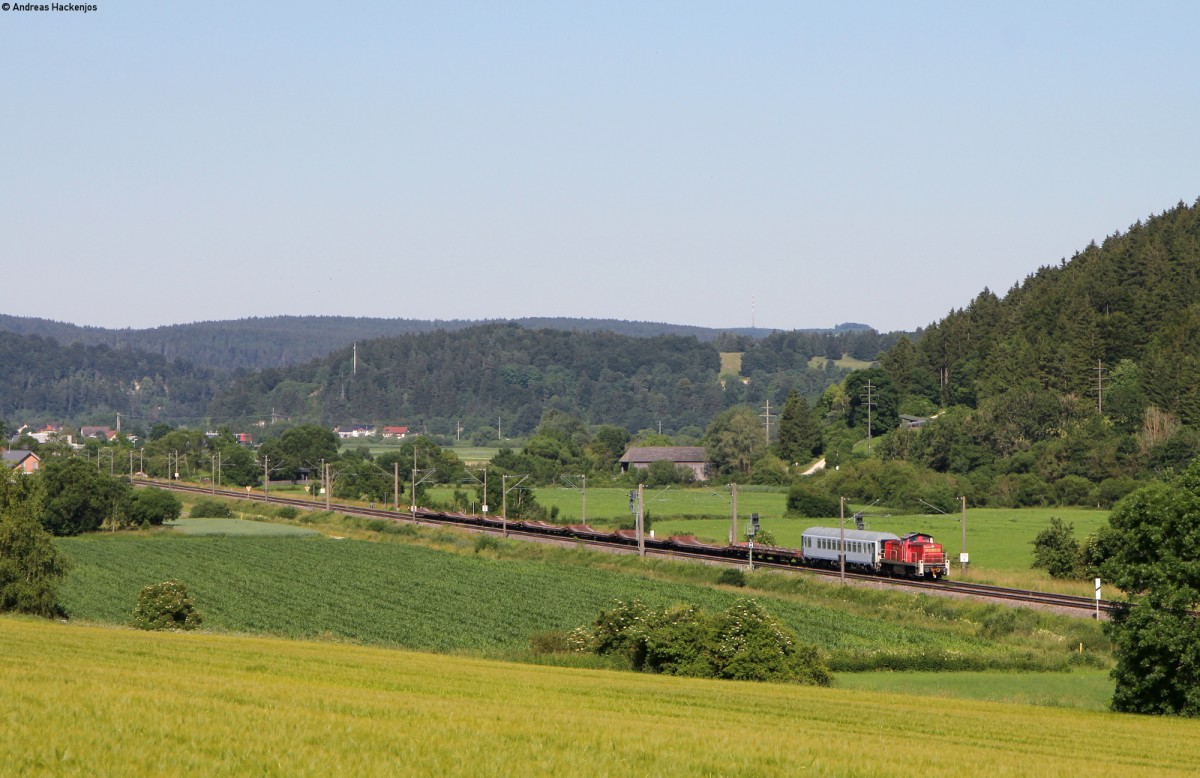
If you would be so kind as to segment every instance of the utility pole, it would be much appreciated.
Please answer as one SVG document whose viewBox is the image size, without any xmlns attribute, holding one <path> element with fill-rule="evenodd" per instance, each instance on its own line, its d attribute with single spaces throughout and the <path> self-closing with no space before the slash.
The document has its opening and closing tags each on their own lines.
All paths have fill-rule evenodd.
<svg viewBox="0 0 1200 778">
<path fill-rule="evenodd" d="M 771 420 L 773 416 L 770 411 L 770 404 L 769 398 L 766 400 L 765 413 L 759 415 L 765 419 L 766 437 L 766 441 L 769 446 L 770 442 L 770 434 Z"/>
<path fill-rule="evenodd" d="M 586 524 L 586 474 L 582 474 L 581 477 L 582 486 L 581 491 L 581 523 Z"/>
<path fill-rule="evenodd" d="M 521 476 L 519 481 L 516 482 L 513 487 L 507 487 L 507 479 L 510 477 L 517 477 L 506 474 L 502 474 L 502 535 L 507 538 L 507 493 L 513 489 L 518 488 L 529 476 L 528 474 Z"/>
<path fill-rule="evenodd" d="M 211 472 L 210 481 L 211 493 L 215 496 L 216 490 L 216 455 L 211 455 Z"/>
<path fill-rule="evenodd" d="M 502 418 L 498 417 L 497 430 L 498 436 L 498 440 L 502 440 L 501 427 L 501 419 Z"/>
<path fill-rule="evenodd" d="M 488 473 L 488 469 L 485 464 L 484 471 L 484 478 L 483 485 L 484 483 L 483 501 L 481 507 L 482 511 L 482 515 L 486 518 L 489 508 L 487 501 L 488 499 L 487 483 Z"/>
<path fill-rule="evenodd" d="M 330 463 L 326 462 L 322 459 L 323 469 L 323 481 L 322 490 L 324 491 L 325 499 L 325 507 L 327 511 L 330 509 L 330 498 L 331 486 L 329 473 Z"/>
<path fill-rule="evenodd" d="M 414 462 L 412 473 L 412 485 L 410 495 L 410 511 L 415 514 L 417 509 L 416 500 L 416 491 L 418 467 L 418 450 L 415 444 L 413 448 Z"/>
<path fill-rule="evenodd" d="M 639 556 L 645 557 L 644 526 L 644 485 L 639 482 L 637 490 L 637 496 L 636 531 L 638 551 Z"/>
<path fill-rule="evenodd" d="M 873 401 L 873 384 L 869 379 L 865 385 L 866 395 L 866 400 L 865 404 L 868 411 L 868 428 L 867 432 L 868 454 L 871 454 L 872 434 L 872 413 L 874 404 Z"/>
<path fill-rule="evenodd" d="M 966 499 L 963 495 L 960 499 L 962 506 L 962 516 L 961 520 L 962 530 L 960 561 L 960 570 L 965 574 L 969 561 L 967 549 L 966 530 L 967 526 L 966 513 Z"/>
<path fill-rule="evenodd" d="M 729 542 L 731 546 L 737 542 L 738 534 L 738 520 L 737 497 L 737 487 L 736 483 L 731 483 L 731 525 Z"/>
<path fill-rule="evenodd" d="M 1095 370 L 1097 374 L 1097 410 L 1099 414 L 1103 414 L 1103 406 L 1102 402 L 1103 394 L 1103 383 L 1104 379 L 1103 375 L 1105 371 L 1102 361 L 1098 360 Z"/>
<path fill-rule="evenodd" d="M 399 481 L 398 470 L 398 461 L 394 461 L 394 510 L 398 512 L 399 510 L 399 498 L 398 485 Z"/>
<path fill-rule="evenodd" d="M 269 457 L 264 455 L 264 477 L 263 481 L 264 499 L 265 499 L 269 492 Z"/>
<path fill-rule="evenodd" d="M 840 580 L 842 584 L 845 584 L 845 528 L 844 524 L 845 512 L 845 497 L 840 497 L 840 537 L 839 558 Z"/>
</svg>

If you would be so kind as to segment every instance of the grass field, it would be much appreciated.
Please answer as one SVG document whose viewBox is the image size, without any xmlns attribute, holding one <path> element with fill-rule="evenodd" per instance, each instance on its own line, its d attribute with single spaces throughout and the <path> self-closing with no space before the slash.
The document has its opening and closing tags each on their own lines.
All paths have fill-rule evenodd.
<svg viewBox="0 0 1200 778">
<path fill-rule="evenodd" d="M 1074 525 L 1076 536 L 1082 539 L 1107 523 L 1108 511 L 1073 507 L 1006 509 L 967 507 L 967 548 L 973 566 L 981 571 L 1026 574 L 1031 569 L 1033 537 L 1049 526 L 1050 517 L 1058 517 Z M 722 488 L 675 488 L 646 490 L 646 507 L 657 535 L 694 535 L 707 540 L 723 542 L 729 538 L 731 508 L 729 491 Z M 759 513 L 762 527 L 771 531 L 783 546 L 798 547 L 802 531 L 814 525 L 837 526 L 837 519 L 784 519 L 787 497 L 785 488 L 741 487 L 738 494 L 739 535 L 749 527 L 751 513 Z M 902 534 L 913 531 L 928 532 L 941 542 L 956 563 L 962 546 L 961 514 L 888 514 L 885 509 L 847 504 L 847 526 L 853 529 L 852 513 L 866 508 L 868 529 Z M 594 487 L 587 489 L 587 522 L 602 526 L 630 517 L 628 488 Z M 583 507 L 581 491 L 563 486 L 536 488 L 535 493 L 540 504 L 559 507 L 559 522 L 578 521 Z M 448 504 L 455 489 L 439 486 L 429 491 L 431 499 Z"/>
<path fill-rule="evenodd" d="M 1196 775 L 1200 770 L 1200 722 L 852 690 L 698 680 L 592 670 L 553 668 L 344 645 L 197 634 L 157 634 L 2 617 L 0 623 L 0 764 L 13 776 L 183 775 L 362 776 L 421 775 L 890 775 L 912 771 L 924 776 L 998 775 L 1063 776 Z"/>
<path fill-rule="evenodd" d="M 182 518 L 168 523 L 164 526 L 182 535 L 198 536 L 213 535 L 248 536 L 295 536 L 318 535 L 317 530 L 277 523 L 238 519 L 216 518 Z"/>
<path fill-rule="evenodd" d="M 172 578 L 184 582 L 211 629 L 306 638 L 325 636 L 355 642 L 549 661 L 529 654 L 529 637 L 543 630 L 567 630 L 587 624 L 615 600 L 639 598 L 655 607 L 687 602 L 716 612 L 740 597 L 755 596 L 807 641 L 824 649 L 834 670 L 892 669 L 1064 669 L 1083 660 L 1097 667 L 1108 663 L 1108 644 L 1095 622 L 997 606 L 852 587 L 788 573 L 755 572 L 744 590 L 716 585 L 722 567 L 588 551 L 577 547 L 506 541 L 449 529 L 431 529 L 326 515 L 323 531 L 348 539 L 244 536 L 186 537 L 171 532 L 100 534 L 58 540 L 72 564 L 61 598 L 71 618 L 110 623 L 125 623 L 141 587 Z M 1066 649 L 1086 645 L 1087 656 L 1080 658 Z M 302 513 L 294 525 L 318 518 Z"/>
<path fill-rule="evenodd" d="M 1114 683 L 1108 672 L 1101 670 L 1077 670 L 1069 673 L 1027 673 L 1021 674 L 989 672 L 905 672 L 842 673 L 837 677 L 837 685 L 842 688 L 956 699 L 970 699 L 1100 711 L 1107 710 L 1112 696 Z"/>
<path fill-rule="evenodd" d="M 166 533 L 149 536 L 95 535 L 60 540 L 73 565 L 61 599 L 73 618 L 113 623 L 126 621 L 141 587 L 169 579 L 180 579 L 189 589 L 208 626 L 218 630 L 302 637 L 329 635 L 352 641 L 444 651 L 524 651 L 533 632 L 552 629 L 566 630 L 588 623 L 615 599 L 640 599 L 659 607 L 687 601 L 715 611 L 729 606 L 739 594 L 731 591 L 584 566 L 453 553 L 406 544 L 290 537 L 173 537 Z M 970 635 L 912 625 L 900 630 L 826 605 L 809 605 L 798 599 L 764 595 L 769 607 L 806 640 L 828 650 L 952 653 L 1002 661 L 1007 648 Z"/>
</svg>

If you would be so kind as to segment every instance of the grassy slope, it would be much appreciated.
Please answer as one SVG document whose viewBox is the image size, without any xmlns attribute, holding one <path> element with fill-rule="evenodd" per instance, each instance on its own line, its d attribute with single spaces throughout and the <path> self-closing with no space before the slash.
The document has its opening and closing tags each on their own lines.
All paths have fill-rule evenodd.
<svg viewBox="0 0 1200 778">
<path fill-rule="evenodd" d="M 357 641 L 435 650 L 523 650 L 531 633 L 549 629 L 569 629 L 588 623 L 616 598 L 638 598 L 657 606 L 689 601 L 713 610 L 727 607 L 741 593 L 588 567 L 450 553 L 417 546 L 319 538 L 203 537 L 93 535 L 59 541 L 74 564 L 61 598 L 73 618 L 119 623 L 126 619 L 142 586 L 173 578 L 184 581 L 210 626 L 222 630 L 308 637 L 330 634 Z M 829 649 L 889 649 L 897 651 L 952 651 L 991 655 L 1002 649 L 988 641 L 915 627 L 885 630 L 875 621 L 790 598 L 767 597 L 770 609 L 794 627 L 805 640 Z"/>
<path fill-rule="evenodd" d="M 925 698 L 845 690 L 697 680 L 601 671 L 539 667 L 348 646 L 207 635 L 155 634 L 0 617 L 0 723 L 0 763 L 17 775 L 441 775 L 878 775 L 918 771 L 927 776 L 992 775 L 1066 776 L 1193 775 L 1200 771 L 1200 722 L 956 700 L 930 707 Z"/>
<path fill-rule="evenodd" d="M 1101 670 L 1078 670 L 1070 673 L 1032 673 L 1022 674 L 991 672 L 892 672 L 842 673 L 837 676 L 837 685 L 842 688 L 937 697 L 997 701 L 1067 708 L 1080 708 L 1098 711 L 1107 710 L 1113 693 L 1114 683 L 1108 672 Z"/>
</svg>

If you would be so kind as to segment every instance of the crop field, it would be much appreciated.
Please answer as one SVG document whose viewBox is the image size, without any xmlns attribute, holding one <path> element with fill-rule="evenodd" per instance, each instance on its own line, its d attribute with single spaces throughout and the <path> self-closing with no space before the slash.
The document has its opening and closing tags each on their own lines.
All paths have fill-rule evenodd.
<svg viewBox="0 0 1200 778">
<path fill-rule="evenodd" d="M 400 775 L 892 775 L 899 765 L 919 765 L 921 775 L 1075 776 L 1194 775 L 1200 772 L 1200 722 L 966 700 L 944 700 L 890 693 L 689 679 L 607 671 L 545 667 L 336 644 L 200 634 L 160 634 L 0 616 L 0 722 L 0 763 L 13 775 Z"/>
<path fill-rule="evenodd" d="M 125 623 L 142 586 L 176 578 L 187 586 L 210 629 L 305 638 L 327 636 L 349 641 L 429 650 L 491 652 L 513 656 L 527 649 L 530 635 L 543 630 L 566 630 L 589 623 L 616 599 L 639 599 L 658 607 L 687 601 L 711 610 L 724 609 L 743 593 L 591 567 L 447 552 L 408 544 L 293 537 L 173 537 L 169 532 L 150 535 L 96 535 L 60 539 L 60 546 L 73 563 L 61 596 L 71 618 L 110 623 Z M 950 629 L 936 629 L 917 624 L 894 626 L 829 605 L 807 604 L 798 598 L 758 593 L 759 598 L 805 640 L 836 654 L 901 657 L 946 656 L 978 666 L 1027 666 L 1031 661 L 1023 650 Z"/>
<path fill-rule="evenodd" d="M 218 518 L 181 518 L 165 525 L 173 531 L 183 535 L 197 536 L 210 535 L 282 536 L 295 536 L 318 535 L 317 530 L 283 524 L 240 519 Z"/>
<path fill-rule="evenodd" d="M 1076 670 L 1068 673 L 931 672 L 886 672 L 844 673 L 837 676 L 837 686 L 844 688 L 945 698 L 940 705 L 953 706 L 952 699 L 971 699 L 1101 711 L 1107 710 L 1112 697 L 1114 683 L 1106 670 Z"/>
</svg>

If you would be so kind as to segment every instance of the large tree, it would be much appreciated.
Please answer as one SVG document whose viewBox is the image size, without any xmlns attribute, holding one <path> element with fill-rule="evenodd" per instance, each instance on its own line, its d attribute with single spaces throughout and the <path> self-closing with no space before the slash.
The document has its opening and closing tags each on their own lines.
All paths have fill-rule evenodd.
<svg viewBox="0 0 1200 778">
<path fill-rule="evenodd" d="M 18 475 L 6 470 L 0 472 L 0 611 L 13 611 L 50 617 L 62 613 L 57 601 L 57 586 L 65 572 L 65 561 L 42 524 L 44 505 L 43 485 L 39 479 Z"/>
<path fill-rule="evenodd" d="M 719 474 L 743 477 L 749 476 L 753 463 L 767 448 L 765 433 L 754 410 L 745 406 L 739 406 L 730 409 L 717 416 L 709 426 L 705 438 L 707 455 Z"/>
<path fill-rule="evenodd" d="M 1169 484 L 1155 484 L 1134 492 L 1119 503 L 1110 518 L 1110 529 L 1101 538 L 1102 577 L 1128 595 L 1128 604 L 1114 614 L 1107 628 L 1116 642 L 1117 665 L 1113 672 L 1116 685 L 1111 707 L 1118 711 L 1157 714 L 1200 715 L 1200 625 L 1191 614 L 1200 604 L 1200 461 L 1193 463 L 1184 474 Z"/>
<path fill-rule="evenodd" d="M 807 462 L 822 451 L 822 432 L 815 416 L 807 402 L 796 390 L 792 390 L 787 397 L 780 420 L 778 438 L 775 445 L 776 454 L 785 462 L 793 464 Z"/>
<path fill-rule="evenodd" d="M 338 437 L 331 429 L 315 425 L 301 425 L 285 431 L 280 438 L 264 443 L 260 449 L 260 455 L 265 458 L 264 464 L 272 473 L 295 480 L 299 478 L 302 471 L 318 473 L 322 462 L 330 462 L 338 457 Z"/>
<path fill-rule="evenodd" d="M 120 524 L 127 519 L 131 487 L 127 483 L 102 472 L 94 465 L 83 459 L 53 457 L 44 461 L 39 477 L 43 479 L 45 488 L 45 505 L 44 524 L 53 535 L 74 535 L 99 529 L 106 520 Z"/>
</svg>

